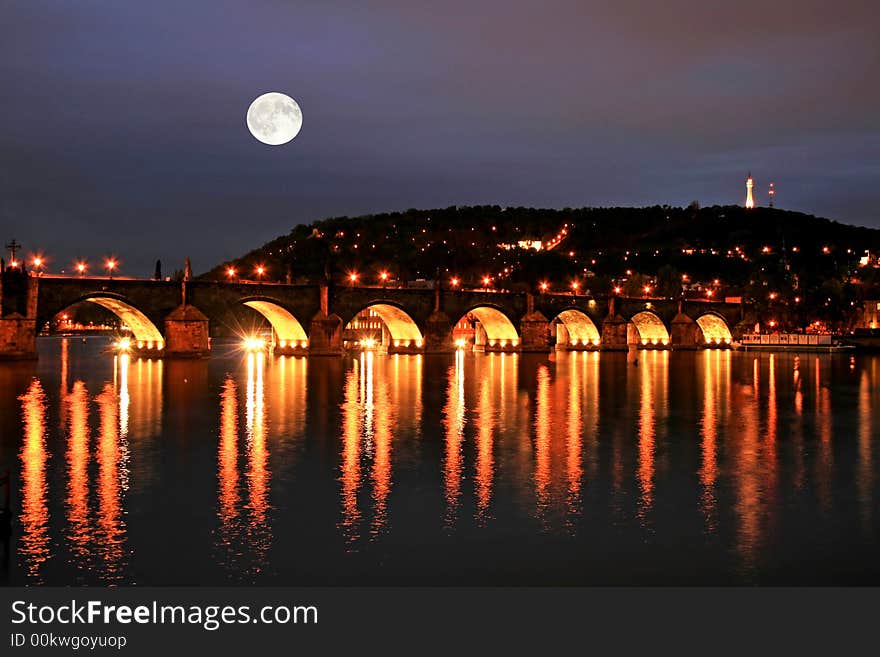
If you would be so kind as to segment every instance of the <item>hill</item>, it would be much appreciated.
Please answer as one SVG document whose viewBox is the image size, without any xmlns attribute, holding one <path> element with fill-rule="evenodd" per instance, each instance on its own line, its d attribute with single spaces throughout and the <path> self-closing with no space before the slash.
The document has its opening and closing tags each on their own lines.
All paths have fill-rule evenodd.
<svg viewBox="0 0 880 657">
<path fill-rule="evenodd" d="M 563 209 L 505 208 L 498 206 L 464 206 L 326 219 L 298 227 L 259 248 L 213 269 L 203 277 L 222 280 L 233 267 L 236 277 L 256 279 L 255 268 L 263 266 L 266 280 L 312 281 L 326 279 L 344 282 L 355 272 L 359 282 L 377 283 L 380 272 L 387 272 L 389 283 L 404 284 L 423 279 L 458 277 L 463 285 L 482 286 L 486 276 L 494 287 L 536 289 L 544 280 L 556 291 L 577 284 L 580 290 L 602 293 L 617 285 L 634 294 L 647 285 L 668 296 L 714 289 L 717 294 L 740 294 L 760 303 L 772 293 L 775 299 L 839 308 L 860 297 L 860 285 L 878 283 L 877 268 L 863 265 L 862 257 L 880 252 L 880 230 L 851 226 L 810 215 L 777 209 L 716 206 L 701 208 L 696 203 L 684 208 L 664 206 Z"/>
</svg>

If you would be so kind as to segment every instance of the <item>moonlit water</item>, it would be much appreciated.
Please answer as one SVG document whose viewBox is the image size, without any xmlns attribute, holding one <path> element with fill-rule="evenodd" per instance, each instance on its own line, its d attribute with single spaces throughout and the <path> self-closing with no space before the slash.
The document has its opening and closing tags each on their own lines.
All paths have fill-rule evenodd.
<svg viewBox="0 0 880 657">
<path fill-rule="evenodd" d="M 561 353 L 550 355 L 466 354 L 443 356 L 394 356 L 366 353 L 337 358 L 273 358 L 241 353 L 234 345 L 216 345 L 214 357 L 207 361 L 137 360 L 107 353 L 104 338 L 41 338 L 36 363 L 0 363 L 0 467 L 12 473 L 14 522 L 2 579 L 11 584 L 561 584 L 880 584 L 880 515 L 878 487 L 880 420 L 880 356 L 868 355 L 642 352 L 637 366 L 615 353 Z"/>
</svg>

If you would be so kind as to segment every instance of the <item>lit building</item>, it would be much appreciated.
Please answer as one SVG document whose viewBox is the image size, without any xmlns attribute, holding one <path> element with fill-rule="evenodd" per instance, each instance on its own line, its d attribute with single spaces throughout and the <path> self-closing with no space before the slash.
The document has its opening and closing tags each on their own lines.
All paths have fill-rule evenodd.
<svg viewBox="0 0 880 657">
<path fill-rule="evenodd" d="M 875 329 L 880 328 L 880 301 L 874 300 L 866 300 L 864 303 L 864 311 L 863 322 L 859 328 Z"/>
<path fill-rule="evenodd" d="M 459 344 L 473 344 L 475 341 L 475 321 L 467 316 L 464 316 L 454 325 L 452 335 L 454 343 Z M 463 343 L 459 343 L 459 340 L 463 340 Z"/>
<path fill-rule="evenodd" d="M 755 205 L 753 195 L 753 180 L 749 172 L 746 182 L 746 194 L 745 208 L 754 208 Z"/>
<path fill-rule="evenodd" d="M 533 249 L 536 251 L 540 251 L 543 247 L 543 243 L 541 240 L 533 239 L 523 239 L 525 240 L 520 240 L 516 243 L 501 243 L 497 244 L 498 249 L 511 250 L 515 249 L 528 250 Z"/>
<path fill-rule="evenodd" d="M 378 313 L 371 309 L 367 308 L 360 312 L 345 328 L 343 335 L 343 340 L 346 345 L 355 345 L 367 340 L 372 340 L 376 345 L 388 344 L 387 331 L 384 323 Z"/>
</svg>

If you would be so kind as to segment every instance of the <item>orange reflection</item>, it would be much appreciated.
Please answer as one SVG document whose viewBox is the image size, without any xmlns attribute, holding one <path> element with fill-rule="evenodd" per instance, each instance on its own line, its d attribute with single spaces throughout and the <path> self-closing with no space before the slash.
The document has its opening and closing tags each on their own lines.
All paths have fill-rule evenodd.
<svg viewBox="0 0 880 657">
<path fill-rule="evenodd" d="M 92 532 L 90 527 L 88 498 L 89 478 L 88 470 L 90 457 L 88 415 L 89 398 L 85 384 L 81 381 L 75 381 L 66 400 L 68 423 L 67 450 L 66 455 L 68 475 L 68 483 L 66 500 L 67 518 L 67 539 L 70 543 L 72 555 L 80 567 L 88 567 L 87 561 Z"/>
<path fill-rule="evenodd" d="M 761 412 L 765 402 L 757 395 L 760 390 L 760 363 L 755 359 L 753 366 L 753 382 L 751 387 L 738 386 L 736 403 L 738 424 L 738 440 L 726 443 L 734 454 L 732 470 L 735 484 L 737 526 L 736 549 L 747 573 L 754 573 L 763 547 L 765 526 L 768 521 L 767 513 L 774 507 L 770 498 L 774 491 L 777 473 L 775 432 L 776 411 L 773 406 L 776 402 L 775 357 L 772 353 L 768 358 L 769 374 L 767 387 L 768 403 L 770 408 L 762 439 Z"/>
<path fill-rule="evenodd" d="M 572 378 L 568 386 L 567 412 L 566 455 L 567 508 L 568 514 L 578 514 L 580 510 L 580 495 L 583 472 L 582 454 L 583 448 L 583 416 L 582 401 L 586 393 L 591 399 L 598 400 L 598 389 L 585 390 L 585 375 L 582 368 L 587 365 L 587 358 L 595 367 L 597 352 L 570 352 L 569 357 L 570 370 Z"/>
<path fill-rule="evenodd" d="M 820 357 L 815 357 L 815 423 L 819 433 L 818 457 L 816 467 L 817 492 L 820 503 L 826 512 L 831 510 L 832 502 L 832 481 L 834 464 L 832 438 L 831 407 L 830 388 L 821 385 L 821 364 Z"/>
<path fill-rule="evenodd" d="M 342 451 L 341 478 L 342 518 L 341 526 L 346 540 L 350 545 L 357 541 L 360 516 L 357 498 L 361 480 L 360 455 L 360 433 L 359 394 L 361 389 L 359 383 L 362 379 L 361 360 L 355 360 L 353 366 L 346 376 L 342 414 L 343 442 Z"/>
<path fill-rule="evenodd" d="M 644 521 L 653 504 L 654 484 L 654 466 L 656 409 L 654 396 L 655 392 L 652 387 L 652 363 L 648 362 L 648 351 L 643 356 L 644 364 L 640 369 L 640 406 L 639 411 L 638 466 L 637 477 L 640 491 L 639 510 L 639 518 Z M 650 352 L 652 356 L 658 352 Z"/>
<path fill-rule="evenodd" d="M 61 338 L 60 375 L 60 399 L 64 400 L 68 392 L 69 364 L 70 357 L 69 354 L 69 348 L 70 346 L 68 338 Z M 60 425 L 63 429 L 67 421 L 66 414 L 66 406 L 61 403 L 60 414 Z"/>
<path fill-rule="evenodd" d="M 448 369 L 446 403 L 443 410 L 445 433 L 445 452 L 444 475 L 446 508 L 445 521 L 447 526 L 453 525 L 457 517 L 459 499 L 461 492 L 461 483 L 463 467 L 462 445 L 464 434 L 466 409 L 464 391 L 464 352 L 460 349 L 455 352 L 455 365 Z"/>
<path fill-rule="evenodd" d="M 742 427 L 739 444 L 735 448 L 737 457 L 735 467 L 737 482 L 737 494 L 736 511 L 739 522 L 737 548 L 747 568 L 753 566 L 761 536 L 760 521 L 762 510 L 761 490 L 762 484 L 759 466 L 759 430 L 756 409 L 757 399 L 744 404 L 740 408 Z"/>
<path fill-rule="evenodd" d="M 24 427 L 24 440 L 19 454 L 21 461 L 22 497 L 20 518 L 22 530 L 19 554 L 24 564 L 27 577 L 32 583 L 42 583 L 41 568 L 50 556 L 48 528 L 49 514 L 47 504 L 48 488 L 45 469 L 49 457 L 45 442 L 45 425 L 46 399 L 41 384 L 37 379 L 33 379 L 26 393 L 19 398 L 21 402 Z"/>
<path fill-rule="evenodd" d="M 714 489 L 718 476 L 717 451 L 718 403 L 717 395 L 718 375 L 718 356 L 721 352 L 717 350 L 704 350 L 703 355 L 704 370 L 703 375 L 704 385 L 703 412 L 701 427 L 702 444 L 701 442 L 702 462 L 700 473 L 700 481 L 703 488 L 701 499 L 701 506 L 708 530 L 711 534 L 715 529 L 716 498 Z"/>
<path fill-rule="evenodd" d="M 98 508 L 97 525 L 100 536 L 99 548 L 103 561 L 104 579 L 109 582 L 117 581 L 122 575 L 122 563 L 126 530 L 122 515 L 119 465 L 120 453 L 118 442 L 120 438 L 118 430 L 119 414 L 115 392 L 110 384 L 106 385 L 96 399 L 99 408 L 100 422 L 100 431 L 96 456 L 99 467 L 97 485 Z"/>
<path fill-rule="evenodd" d="M 271 538 L 268 523 L 268 514 L 270 507 L 268 497 L 268 487 L 270 479 L 270 472 L 268 467 L 267 428 L 264 404 L 264 367 L 265 355 L 261 352 L 247 354 L 246 418 L 247 458 L 248 509 L 250 513 L 249 534 L 256 562 L 255 571 L 260 572 L 267 556 Z"/>
<path fill-rule="evenodd" d="M 802 385 L 803 381 L 799 356 L 795 356 L 793 366 L 793 380 L 795 417 L 792 423 L 792 440 L 794 464 L 793 484 L 796 489 L 803 488 L 806 476 L 804 460 L 803 411 L 804 396 Z"/>
<path fill-rule="evenodd" d="M 238 461 L 238 408 L 237 387 L 231 376 L 227 375 L 221 394 L 220 427 L 220 439 L 218 449 L 218 515 L 221 523 L 220 538 L 223 547 L 229 550 L 235 541 L 235 525 L 238 514 L 239 492 Z"/>
<path fill-rule="evenodd" d="M 489 518 L 489 507 L 491 500 L 494 475 L 493 435 L 494 431 L 494 418 L 490 390 L 490 377 L 484 377 L 480 382 L 479 397 L 477 407 L 477 447 L 476 470 L 476 495 L 477 499 L 476 518 L 479 522 L 486 522 Z"/>
<path fill-rule="evenodd" d="M 375 416 L 374 449 L 372 474 L 374 510 L 371 533 L 375 538 L 387 524 L 387 501 L 391 488 L 391 471 L 392 429 L 396 424 L 396 417 L 390 400 L 387 379 L 383 378 L 376 386 L 375 393 L 375 404 L 373 410 Z M 374 371 L 373 352 L 368 352 L 366 356 L 369 370 Z"/>
<path fill-rule="evenodd" d="M 537 511 L 538 517 L 546 520 L 545 516 L 550 502 L 551 472 L 551 460 L 550 421 L 551 415 L 549 395 L 550 381 L 549 369 L 543 364 L 538 367 L 537 378 L 535 421 L 535 472 L 534 476 Z"/>
<path fill-rule="evenodd" d="M 861 373 L 858 397 L 858 465 L 857 486 L 861 508 L 862 523 L 866 531 L 871 531 L 871 525 L 873 513 L 873 487 L 874 481 L 873 466 L 872 443 L 874 436 L 872 429 L 871 381 L 866 367 Z"/>
<path fill-rule="evenodd" d="M 361 353 L 346 378 L 345 392 L 342 410 L 342 426 L 343 436 L 341 474 L 342 529 L 347 543 L 352 547 L 360 537 L 359 526 L 362 518 L 358 502 L 362 476 L 361 458 L 366 457 L 373 463 L 370 471 L 372 512 L 369 533 L 375 539 L 388 524 L 388 499 L 392 486 L 392 462 L 393 438 L 398 422 L 398 408 L 402 407 L 398 386 L 411 386 L 414 372 L 408 368 L 413 365 L 419 373 L 419 362 L 408 356 L 377 356 L 371 350 Z M 406 412 L 404 424 L 412 423 L 412 408 Z"/>
</svg>

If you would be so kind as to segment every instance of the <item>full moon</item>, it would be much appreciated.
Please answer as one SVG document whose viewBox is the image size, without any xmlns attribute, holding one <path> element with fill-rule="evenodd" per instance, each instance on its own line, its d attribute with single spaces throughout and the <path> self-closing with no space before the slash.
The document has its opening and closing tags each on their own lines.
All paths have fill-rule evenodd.
<svg viewBox="0 0 880 657">
<path fill-rule="evenodd" d="M 258 97 L 253 101 L 248 110 L 246 119 L 248 128 L 252 135 L 261 142 L 268 145 L 282 145 L 292 140 L 299 132 L 302 126 L 302 111 L 296 101 L 284 94 L 276 92 L 269 92 Z"/>
</svg>

